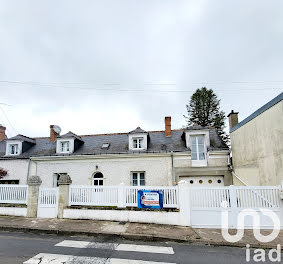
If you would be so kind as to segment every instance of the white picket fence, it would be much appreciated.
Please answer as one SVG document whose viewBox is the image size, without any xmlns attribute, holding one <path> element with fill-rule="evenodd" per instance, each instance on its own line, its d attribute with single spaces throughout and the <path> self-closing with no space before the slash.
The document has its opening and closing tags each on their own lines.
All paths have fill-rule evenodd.
<svg viewBox="0 0 283 264">
<path fill-rule="evenodd" d="M 178 186 L 170 187 L 166 187 L 160 186 L 156 187 L 148 186 L 146 187 L 122 186 L 72 186 L 71 185 L 69 195 L 69 205 L 100 206 L 107 206 L 130 207 L 137 207 L 137 203 L 138 201 L 137 196 L 138 190 L 159 190 L 163 191 L 163 204 L 164 208 L 179 208 L 178 197 Z"/>
<path fill-rule="evenodd" d="M 138 197 L 138 190 L 156 190 L 163 191 L 163 207 L 166 208 L 179 208 L 179 204 L 178 199 L 179 198 L 178 193 L 178 187 L 175 186 L 171 187 L 167 187 L 155 186 L 157 187 L 149 186 L 143 187 L 131 186 L 127 186 L 126 188 L 125 186 L 126 192 L 126 206 L 135 207 L 137 207 Z"/>
<path fill-rule="evenodd" d="M 2 184 L 4 185 L 0 185 L 0 203 L 15 204 L 27 204 L 27 200 L 28 186 L 26 185 L 6 185 Z"/>
<path fill-rule="evenodd" d="M 279 192 L 280 188 L 275 186 L 268 187 L 254 186 L 248 186 L 242 187 L 230 186 L 228 187 L 200 187 L 190 188 L 189 192 L 190 194 L 189 198 L 191 202 L 190 206 L 193 208 L 221 208 L 222 202 L 225 200 L 228 208 L 234 207 L 239 208 L 279 208 L 280 206 Z"/>
<path fill-rule="evenodd" d="M 228 187 L 221 187 L 215 188 L 203 187 L 189 188 L 187 196 L 190 203 L 190 225 L 193 227 L 197 227 L 201 228 L 205 227 L 212 228 L 221 228 L 221 219 L 223 210 L 228 212 L 229 223 L 229 227 L 236 228 L 238 223 L 238 214 L 244 209 L 250 211 L 257 212 L 260 219 L 261 228 L 272 228 L 273 222 L 260 211 L 264 209 L 272 210 L 278 217 L 280 220 L 280 197 L 279 195 L 280 187 L 273 186 L 269 187 L 247 186 L 242 187 L 230 186 Z M 245 219 L 245 228 L 253 228 L 253 218 L 251 217 Z"/>
<path fill-rule="evenodd" d="M 84 186 L 72 186 L 70 187 L 69 196 L 69 205 L 74 205 L 95 206 L 118 206 L 118 186 Z"/>
</svg>

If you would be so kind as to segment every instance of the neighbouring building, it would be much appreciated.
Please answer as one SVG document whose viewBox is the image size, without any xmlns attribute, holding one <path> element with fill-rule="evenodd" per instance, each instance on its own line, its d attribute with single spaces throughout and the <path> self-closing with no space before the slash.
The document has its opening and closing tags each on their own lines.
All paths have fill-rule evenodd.
<svg viewBox="0 0 283 264">
<path fill-rule="evenodd" d="M 105 185 L 109 186 L 121 184 L 139 186 L 171 186 L 182 180 L 186 180 L 190 186 L 223 186 L 232 184 L 232 178 L 229 168 L 229 149 L 223 142 L 214 128 L 207 128 L 194 126 L 183 129 L 171 130 L 171 117 L 165 117 L 165 131 L 145 131 L 139 127 L 129 133 L 122 133 L 87 135 L 79 136 L 72 132 L 62 135 L 59 127 L 50 125 L 50 137 L 42 137 L 30 138 L 24 135 L 20 135 L 7 139 L 5 133 L 1 136 L 0 149 L 0 166 L 8 171 L 8 176 L 0 180 L 0 183 L 13 183 L 26 184 L 28 176 L 37 175 L 41 177 L 43 186 L 48 187 L 56 186 L 60 175 L 67 174 L 71 177 L 74 185 Z M 5 129 L 0 127 L 0 133 Z"/>
<path fill-rule="evenodd" d="M 232 156 L 233 176 L 233 183 L 236 185 L 279 185 L 283 179 L 283 93 L 282 93 L 276 97 L 239 123 L 238 122 L 238 113 L 233 111 L 228 115 L 229 119 Z"/>
</svg>

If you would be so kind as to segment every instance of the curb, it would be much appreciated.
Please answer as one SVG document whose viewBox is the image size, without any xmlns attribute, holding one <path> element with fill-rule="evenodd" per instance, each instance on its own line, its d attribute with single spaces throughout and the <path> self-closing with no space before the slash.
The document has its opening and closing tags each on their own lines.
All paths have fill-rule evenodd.
<svg viewBox="0 0 283 264">
<path fill-rule="evenodd" d="M 19 232 L 41 234 L 51 234 L 62 235 L 62 236 L 66 235 L 70 235 L 94 236 L 92 237 L 102 236 L 111 238 L 115 237 L 116 238 L 120 238 L 132 240 L 163 242 L 167 241 L 179 243 L 186 243 L 194 245 L 220 246 L 231 247 L 246 248 L 246 244 L 241 242 L 239 243 L 220 242 L 214 241 L 209 241 L 201 239 L 187 239 L 167 237 L 162 236 L 141 234 L 123 233 L 113 233 L 95 232 L 73 231 L 63 230 L 53 229 L 55 230 L 47 229 L 43 229 L 24 227 L 17 227 L 1 226 L 0 231 Z M 272 249 L 275 245 L 250 244 L 250 248 Z"/>
</svg>

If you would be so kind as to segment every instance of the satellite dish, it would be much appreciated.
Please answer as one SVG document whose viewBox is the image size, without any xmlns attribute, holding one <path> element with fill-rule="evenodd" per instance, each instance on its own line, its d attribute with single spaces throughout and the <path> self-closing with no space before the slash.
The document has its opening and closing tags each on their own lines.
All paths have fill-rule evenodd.
<svg viewBox="0 0 283 264">
<path fill-rule="evenodd" d="M 58 125 L 54 125 L 53 128 L 54 131 L 58 134 L 60 134 L 61 130 L 61 129 Z"/>
</svg>

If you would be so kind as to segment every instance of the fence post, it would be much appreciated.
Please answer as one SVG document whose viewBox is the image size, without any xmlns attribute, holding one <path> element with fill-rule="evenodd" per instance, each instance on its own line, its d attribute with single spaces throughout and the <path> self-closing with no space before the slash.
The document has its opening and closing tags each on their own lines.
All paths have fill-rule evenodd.
<svg viewBox="0 0 283 264">
<path fill-rule="evenodd" d="M 39 176 L 30 176 L 27 181 L 28 187 L 27 207 L 27 217 L 37 217 L 38 204 L 39 188 L 42 182 Z"/>
<path fill-rule="evenodd" d="M 231 218 L 230 218 L 232 222 L 231 221 L 231 226 L 232 228 L 236 228 L 237 224 L 238 210 L 237 204 L 237 200 L 236 187 L 234 185 L 230 185 L 229 188 L 230 199 L 231 211 Z"/>
<path fill-rule="evenodd" d="M 63 218 L 63 213 L 64 209 L 68 206 L 69 202 L 69 187 L 72 182 L 72 181 L 69 175 L 62 174 L 59 179 L 58 181 L 59 189 L 58 208 L 58 218 Z"/>
<path fill-rule="evenodd" d="M 191 221 L 190 217 L 191 217 L 190 198 L 190 190 L 188 186 L 187 187 L 187 182 L 183 180 L 181 180 L 178 184 L 179 201 L 180 219 L 180 224 L 184 226 L 191 226 Z"/>
<path fill-rule="evenodd" d="M 126 206 L 126 196 L 124 183 L 120 183 L 118 189 L 118 207 L 121 208 L 125 208 Z"/>
</svg>

